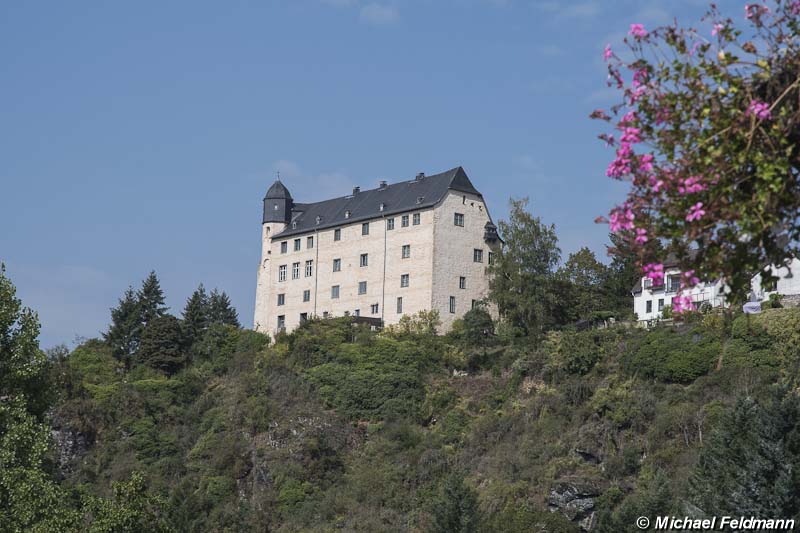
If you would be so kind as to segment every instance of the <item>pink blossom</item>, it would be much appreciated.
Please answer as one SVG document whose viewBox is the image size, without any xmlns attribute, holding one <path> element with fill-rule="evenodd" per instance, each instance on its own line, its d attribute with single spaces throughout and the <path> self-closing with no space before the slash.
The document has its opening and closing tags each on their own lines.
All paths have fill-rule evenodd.
<svg viewBox="0 0 800 533">
<path fill-rule="evenodd" d="M 613 55 L 613 53 L 611 49 L 610 44 L 607 44 L 604 49 L 603 56 L 604 61 L 608 61 Z"/>
<path fill-rule="evenodd" d="M 613 233 L 617 233 L 623 230 L 629 230 L 633 228 L 634 215 L 632 211 L 629 207 L 623 205 L 623 208 L 615 208 L 610 215 L 610 229 Z"/>
<path fill-rule="evenodd" d="M 702 216 L 706 214 L 706 211 L 702 209 L 703 206 L 703 202 L 698 202 L 690 208 L 690 212 L 686 216 L 686 221 L 691 222 L 699 219 L 703 217 Z"/>
<path fill-rule="evenodd" d="M 621 142 L 620 145 L 616 151 L 616 158 L 609 165 L 606 172 L 607 177 L 620 178 L 631 172 L 631 159 L 633 154 L 630 142 Z"/>
<path fill-rule="evenodd" d="M 701 182 L 702 177 L 696 176 L 692 176 L 682 180 L 680 180 L 680 184 L 678 187 L 678 192 L 681 194 L 691 194 L 704 191 L 708 188 L 707 185 Z"/>
<path fill-rule="evenodd" d="M 629 101 L 630 105 L 634 104 L 638 101 L 641 96 L 647 92 L 647 87 L 643 85 L 639 85 L 641 86 L 635 87 L 631 92 L 630 90 Z"/>
<path fill-rule="evenodd" d="M 790 11 L 792 15 L 800 15 L 800 0 L 794 0 L 789 6 Z"/>
<path fill-rule="evenodd" d="M 643 244 L 647 242 L 648 241 L 647 230 L 643 228 L 636 228 L 636 234 L 635 241 L 638 243 Z"/>
<path fill-rule="evenodd" d="M 690 295 L 680 294 L 672 298 L 672 305 L 674 313 L 680 314 L 689 311 L 694 311 L 696 307 Z"/>
<path fill-rule="evenodd" d="M 649 179 L 650 184 L 653 188 L 654 192 L 658 193 L 660 192 L 663 187 L 664 189 L 666 184 L 665 184 L 664 180 L 659 179 L 655 176 L 650 176 Z"/>
<path fill-rule="evenodd" d="M 669 116 L 669 112 L 667 108 L 663 108 L 659 109 L 656 115 L 656 125 L 658 125 L 662 124 L 668 120 Z"/>
<path fill-rule="evenodd" d="M 750 103 L 746 111 L 746 115 L 749 116 L 754 115 L 760 120 L 765 120 L 771 118 L 771 112 L 768 104 L 761 102 L 757 100 L 753 99 Z"/>
<path fill-rule="evenodd" d="M 653 168 L 653 161 L 654 159 L 652 154 L 645 154 L 640 158 L 639 165 L 639 169 L 643 172 L 648 173 L 652 172 Z"/>
<path fill-rule="evenodd" d="M 637 143 L 642 141 L 639 136 L 640 128 L 630 127 L 623 128 L 623 133 L 620 139 L 620 143 Z"/>
<path fill-rule="evenodd" d="M 642 24 L 635 23 L 630 25 L 629 34 L 637 38 L 637 39 L 646 37 L 647 33 Z"/>
<path fill-rule="evenodd" d="M 695 286 L 700 282 L 699 278 L 695 274 L 695 270 L 688 270 L 682 274 L 688 286 Z"/>
<path fill-rule="evenodd" d="M 715 24 L 714 23 L 711 33 L 712 37 L 717 35 L 724 29 L 724 25 L 719 23 Z"/>
<path fill-rule="evenodd" d="M 659 285 L 663 283 L 664 277 L 664 269 L 663 264 L 659 263 L 651 263 L 643 265 L 643 269 L 644 273 L 647 278 L 651 279 L 654 285 Z"/>
</svg>

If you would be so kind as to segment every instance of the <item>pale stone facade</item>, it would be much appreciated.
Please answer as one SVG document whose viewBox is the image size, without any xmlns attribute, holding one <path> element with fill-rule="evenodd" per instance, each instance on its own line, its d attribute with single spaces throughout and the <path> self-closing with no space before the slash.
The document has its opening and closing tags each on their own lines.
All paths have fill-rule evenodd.
<svg viewBox="0 0 800 533">
<path fill-rule="evenodd" d="M 460 167 L 444 173 L 391 185 L 383 183 L 379 189 L 368 191 L 355 190 L 350 196 L 312 204 L 295 204 L 285 187 L 273 185 L 265 200 L 265 214 L 262 232 L 262 255 L 258 273 L 254 326 L 258 330 L 273 334 L 282 329 L 291 331 L 307 318 L 352 315 L 380 319 L 385 326 L 397 323 L 403 315 L 434 309 L 439 311 L 443 332 L 449 330 L 453 322 L 488 294 L 488 263 L 500 244 L 485 202 Z M 284 205 L 295 206 L 281 214 Z"/>
</svg>

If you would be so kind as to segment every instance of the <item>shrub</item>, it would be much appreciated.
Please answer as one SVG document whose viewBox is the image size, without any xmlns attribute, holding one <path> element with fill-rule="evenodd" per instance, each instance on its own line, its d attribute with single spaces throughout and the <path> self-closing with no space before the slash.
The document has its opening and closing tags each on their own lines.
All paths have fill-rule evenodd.
<svg viewBox="0 0 800 533">
<path fill-rule="evenodd" d="M 718 340 L 708 335 L 703 335 L 699 329 L 680 331 L 669 328 L 656 328 L 648 333 L 635 351 L 625 354 L 622 362 L 629 373 L 639 373 L 647 377 L 651 377 L 668 382 L 688 383 L 710 371 L 720 354 L 720 344 Z"/>
</svg>

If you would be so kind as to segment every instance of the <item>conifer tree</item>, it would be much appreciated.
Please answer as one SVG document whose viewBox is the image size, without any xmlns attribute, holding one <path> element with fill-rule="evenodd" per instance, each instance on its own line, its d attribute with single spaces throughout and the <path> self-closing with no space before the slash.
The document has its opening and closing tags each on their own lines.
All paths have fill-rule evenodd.
<svg viewBox="0 0 800 533">
<path fill-rule="evenodd" d="M 228 296 L 224 291 L 220 292 L 215 288 L 210 294 L 209 303 L 209 322 L 212 324 L 219 324 L 230 325 L 239 328 L 240 324 L 238 320 L 238 315 L 235 309 L 232 305 Z"/>
<path fill-rule="evenodd" d="M 130 286 L 119 301 L 118 306 L 111 309 L 111 324 L 107 332 L 103 334 L 105 342 L 110 346 L 115 357 L 129 365 L 131 356 L 137 351 L 142 328 L 140 304 L 136 293 Z"/>
<path fill-rule="evenodd" d="M 180 321 L 172 315 L 165 315 L 152 320 L 144 330 L 142 335 L 141 342 L 137 355 L 137 360 L 141 363 L 171 375 L 181 368 L 186 361 L 186 357 L 183 348 L 183 341 Z"/>
<path fill-rule="evenodd" d="M 147 278 L 143 282 L 142 287 L 138 294 L 142 325 L 145 326 L 154 319 L 165 315 L 168 308 L 164 304 L 165 298 L 155 271 L 151 271 Z"/>
<path fill-rule="evenodd" d="M 201 283 L 188 300 L 183 311 L 183 318 L 184 340 L 189 346 L 200 338 L 210 323 L 210 303 L 209 298 L 202 283 Z"/>
</svg>

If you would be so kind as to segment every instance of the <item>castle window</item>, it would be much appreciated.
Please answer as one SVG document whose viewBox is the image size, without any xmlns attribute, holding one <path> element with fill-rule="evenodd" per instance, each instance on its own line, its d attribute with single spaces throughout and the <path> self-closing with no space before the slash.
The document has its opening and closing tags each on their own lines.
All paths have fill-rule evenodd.
<svg viewBox="0 0 800 533">
<path fill-rule="evenodd" d="M 310 278 L 313 274 L 313 260 L 307 260 L 305 263 L 305 276 Z"/>
<path fill-rule="evenodd" d="M 365 253 L 360 255 L 360 267 L 367 267 L 368 265 L 368 254 Z"/>
<path fill-rule="evenodd" d="M 292 279 L 299 279 L 300 275 L 300 262 L 296 262 L 292 264 Z"/>
<path fill-rule="evenodd" d="M 396 307 L 397 311 L 395 311 L 399 314 L 401 314 L 403 311 L 403 299 L 402 297 L 398 297 L 397 300 L 397 305 Z"/>
<path fill-rule="evenodd" d="M 646 300 L 646 313 L 651 313 L 652 311 L 652 300 L 648 300 L 647 302 Z"/>
<path fill-rule="evenodd" d="M 474 249 L 473 256 L 473 261 L 477 263 L 482 263 L 483 261 L 483 250 L 481 249 Z"/>
<path fill-rule="evenodd" d="M 280 245 L 280 253 L 283 254 L 287 253 L 288 249 L 288 243 L 287 241 L 283 241 Z"/>
<path fill-rule="evenodd" d="M 307 239 L 307 249 L 313 249 L 314 245 L 314 238 L 313 236 L 309 236 Z"/>
<path fill-rule="evenodd" d="M 285 315 L 279 315 L 277 318 L 277 327 L 280 331 L 281 330 L 285 329 Z"/>
<path fill-rule="evenodd" d="M 341 239 L 341 229 L 335 229 L 334 232 L 334 241 L 340 241 Z"/>
<path fill-rule="evenodd" d="M 408 227 L 409 225 L 409 216 L 407 215 L 403 215 L 401 218 L 401 227 Z"/>
<path fill-rule="evenodd" d="M 402 256 L 401 254 L 402 259 L 410 258 L 410 245 L 403 245 L 402 248 Z"/>
<path fill-rule="evenodd" d="M 279 209 L 279 205 L 280 204 L 277 203 L 273 204 L 273 209 L 274 211 L 278 211 Z"/>
<path fill-rule="evenodd" d="M 285 294 L 282 293 L 277 295 L 277 305 L 279 306 L 283 306 L 285 303 Z"/>
<path fill-rule="evenodd" d="M 459 213 L 455 213 L 454 216 L 454 225 L 456 226 L 463 227 L 464 225 L 464 214 Z"/>
<path fill-rule="evenodd" d="M 456 297 L 454 296 L 450 296 L 449 301 L 449 312 L 451 313 L 455 313 L 456 311 Z"/>
<path fill-rule="evenodd" d="M 495 261 L 495 255 L 492 251 L 488 252 L 488 263 L 489 265 L 493 265 Z"/>
<path fill-rule="evenodd" d="M 459 289 L 466 289 L 466 277 L 463 277 L 463 276 L 459 278 Z"/>
<path fill-rule="evenodd" d="M 340 287 L 339 285 L 335 285 L 331 287 L 331 298 L 334 299 L 339 299 Z"/>
<path fill-rule="evenodd" d="M 413 225 L 419 225 L 421 221 L 421 216 L 419 213 L 415 213 L 414 215 L 413 213 Z"/>
<path fill-rule="evenodd" d="M 308 320 L 308 313 L 301 313 L 300 316 L 300 322 L 301 324 L 307 322 Z"/>
<path fill-rule="evenodd" d="M 371 314 L 377 314 L 379 311 L 379 304 L 372 304 L 371 307 Z"/>
<path fill-rule="evenodd" d="M 333 260 L 333 272 L 337 272 L 341 271 L 341 258 L 337 258 Z"/>
<path fill-rule="evenodd" d="M 358 295 L 362 295 L 367 293 L 367 282 L 365 281 L 360 281 L 358 287 Z"/>
<path fill-rule="evenodd" d="M 357 317 L 361 316 L 360 315 L 360 309 L 355 309 L 353 315 Z"/>
<path fill-rule="evenodd" d="M 471 300 L 471 309 L 476 309 L 477 306 L 478 308 L 478 300 L 473 300 L 475 299 Z"/>
<path fill-rule="evenodd" d="M 395 219 L 393 218 L 389 218 L 388 220 L 387 218 L 386 224 L 387 230 L 393 230 L 395 227 Z"/>
<path fill-rule="evenodd" d="M 303 302 L 309 302 L 310 300 L 310 290 L 304 290 L 303 293 Z"/>
<path fill-rule="evenodd" d="M 401 275 L 401 288 L 405 288 L 409 287 L 409 284 L 410 278 L 409 274 L 405 274 Z"/>
<path fill-rule="evenodd" d="M 278 282 L 282 282 L 286 281 L 287 273 L 287 265 L 280 265 L 278 271 Z"/>
<path fill-rule="evenodd" d="M 329 319 L 329 313 L 328 311 L 324 311 L 323 314 L 323 318 L 327 319 L 328 317 Z"/>
<path fill-rule="evenodd" d="M 301 249 L 301 239 L 295 239 L 294 242 L 294 251 L 300 251 Z"/>
<path fill-rule="evenodd" d="M 364 236 L 369 235 L 369 223 L 363 223 L 362 226 L 362 235 Z"/>
</svg>

